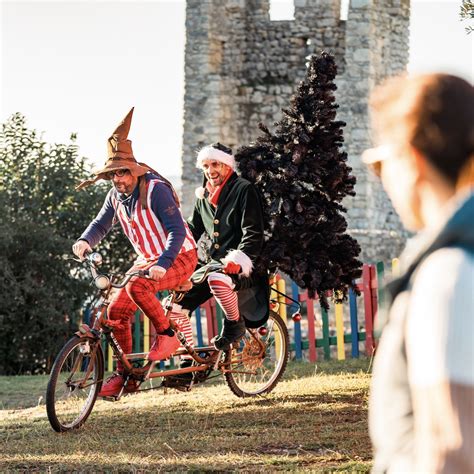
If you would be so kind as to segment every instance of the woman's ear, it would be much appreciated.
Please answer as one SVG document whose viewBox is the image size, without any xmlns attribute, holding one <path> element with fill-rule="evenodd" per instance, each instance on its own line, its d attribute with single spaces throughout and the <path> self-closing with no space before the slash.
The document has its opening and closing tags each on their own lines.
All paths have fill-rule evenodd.
<svg viewBox="0 0 474 474">
<path fill-rule="evenodd" d="M 419 183 L 426 180 L 430 176 L 429 166 L 426 158 L 424 154 L 415 147 L 410 145 L 409 148 L 409 154 L 411 159 L 415 174 L 415 182 Z"/>
<path fill-rule="evenodd" d="M 441 172 L 430 162 L 426 155 L 414 147 L 411 147 L 411 156 L 413 160 L 414 182 L 421 190 L 430 190 L 445 200 L 450 198 L 455 192 L 455 186 L 445 178 Z"/>
</svg>

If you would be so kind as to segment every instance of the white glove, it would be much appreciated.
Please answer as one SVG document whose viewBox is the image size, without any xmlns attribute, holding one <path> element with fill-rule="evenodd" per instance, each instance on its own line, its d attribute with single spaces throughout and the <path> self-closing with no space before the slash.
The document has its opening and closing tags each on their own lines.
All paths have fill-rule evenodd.
<svg viewBox="0 0 474 474">
<path fill-rule="evenodd" d="M 157 265 L 153 266 L 149 269 L 149 277 L 154 280 L 160 280 L 165 275 L 167 270 L 160 266 Z"/>
<path fill-rule="evenodd" d="M 78 240 L 72 247 L 73 253 L 82 261 L 85 257 L 85 253 L 92 252 L 92 249 L 87 241 L 83 240 Z"/>
</svg>

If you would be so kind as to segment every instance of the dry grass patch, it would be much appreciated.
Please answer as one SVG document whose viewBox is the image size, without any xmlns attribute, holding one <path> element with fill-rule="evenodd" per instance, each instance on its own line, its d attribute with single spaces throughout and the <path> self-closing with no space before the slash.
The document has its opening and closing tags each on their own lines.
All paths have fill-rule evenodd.
<svg viewBox="0 0 474 474">
<path fill-rule="evenodd" d="M 343 470 L 367 472 L 370 468 L 371 452 L 367 432 L 367 396 L 369 380 L 367 360 L 321 363 L 315 372 L 312 364 L 291 363 L 285 378 L 269 396 L 245 399 L 236 398 L 224 383 L 198 386 L 190 393 L 151 391 L 127 397 L 115 403 L 98 401 L 91 416 L 81 430 L 57 435 L 50 427 L 46 417 L 44 402 L 37 403 L 45 384 L 42 377 L 0 377 L 0 407 L 6 407 L 1 411 L 0 432 L 0 471 L 102 472 L 199 471 L 230 471 L 307 470 L 326 471 Z M 14 378 L 17 390 L 5 389 L 3 378 L 9 385 Z M 13 402 L 3 397 L 14 393 Z"/>
</svg>

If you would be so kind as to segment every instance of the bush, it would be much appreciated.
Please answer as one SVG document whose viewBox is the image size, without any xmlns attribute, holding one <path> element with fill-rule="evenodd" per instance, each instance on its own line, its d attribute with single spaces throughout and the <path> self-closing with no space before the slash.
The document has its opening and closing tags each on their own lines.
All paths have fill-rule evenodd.
<svg viewBox="0 0 474 474">
<path fill-rule="evenodd" d="M 74 134 L 69 145 L 59 144 L 50 145 L 43 141 L 36 131 L 27 128 L 25 118 L 20 114 L 16 114 L 0 127 L 0 201 L 2 221 L 0 228 L 0 354 L 0 374 L 39 373 L 49 370 L 59 348 L 77 327 L 83 305 L 92 290 L 87 280 L 77 272 L 77 263 L 67 259 L 71 255 L 71 246 L 100 208 L 108 186 L 104 184 L 88 188 L 86 191 L 76 192 L 74 186 L 90 173 L 86 160 L 79 157 Z M 124 240 L 120 233 L 113 233 L 104 249 L 114 248 L 106 255 L 114 270 L 128 264 L 130 252 L 124 253 Z"/>
</svg>

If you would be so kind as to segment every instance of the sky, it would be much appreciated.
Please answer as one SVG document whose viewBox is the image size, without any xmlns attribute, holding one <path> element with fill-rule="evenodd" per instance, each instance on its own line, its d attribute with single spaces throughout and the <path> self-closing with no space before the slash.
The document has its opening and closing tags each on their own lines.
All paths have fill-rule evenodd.
<svg viewBox="0 0 474 474">
<path fill-rule="evenodd" d="M 94 0 L 0 0 L 0 121 L 4 122 L 12 113 L 21 112 L 27 117 L 29 127 L 44 132 L 43 137 L 47 142 L 68 143 L 70 134 L 76 132 L 81 154 L 97 164 L 105 163 L 107 138 L 133 105 L 135 109 L 130 137 L 136 157 L 168 176 L 179 176 L 181 169 L 181 154 L 183 119 L 185 22 L 185 0 L 136 0 L 132 1 Z M 467 35 L 459 18 L 460 0 L 411 0 L 411 27 L 409 72 L 440 71 L 454 73 L 474 82 L 474 34 Z M 271 0 L 273 19 L 284 18 L 292 2 L 287 0 Z"/>
</svg>

